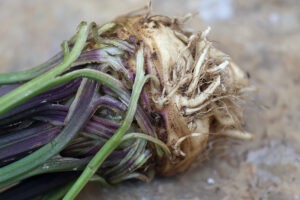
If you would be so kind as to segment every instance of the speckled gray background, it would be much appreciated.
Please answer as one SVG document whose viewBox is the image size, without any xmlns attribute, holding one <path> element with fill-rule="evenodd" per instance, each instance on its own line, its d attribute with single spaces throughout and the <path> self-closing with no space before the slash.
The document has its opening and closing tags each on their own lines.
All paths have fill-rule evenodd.
<svg viewBox="0 0 300 200">
<path fill-rule="evenodd" d="M 229 54 L 240 66 L 251 74 L 251 83 L 260 89 L 258 93 L 252 94 L 250 98 L 254 100 L 246 110 L 246 129 L 254 133 L 256 137 L 252 143 L 243 143 L 239 146 L 233 148 L 226 146 L 224 150 L 225 154 L 214 155 L 204 163 L 196 162 L 192 169 L 186 173 L 170 178 L 157 178 L 151 183 L 129 182 L 110 188 L 104 188 L 96 184 L 92 184 L 83 191 L 78 199 L 127 199 L 160 200 L 175 199 L 194 200 L 198 199 L 205 200 L 237 200 L 241 199 L 300 200 L 300 194 L 300 55 L 300 0 L 270 0 L 266 1 L 256 0 L 247 1 L 235 0 L 153 0 L 153 12 L 175 16 L 181 16 L 189 12 L 199 12 L 189 24 L 196 30 L 204 30 L 209 24 L 212 28 L 210 38 L 218 47 Z M 0 0 L 0 72 L 29 68 L 47 59 L 60 49 L 60 42 L 72 36 L 77 26 L 81 20 L 94 21 L 98 23 L 103 23 L 117 16 L 142 7 L 146 4 L 145 1 L 133 0 L 120 1 L 114 0 L 105 1 L 95 0 L 29 0 L 25 1 L 9 0 Z"/>
</svg>

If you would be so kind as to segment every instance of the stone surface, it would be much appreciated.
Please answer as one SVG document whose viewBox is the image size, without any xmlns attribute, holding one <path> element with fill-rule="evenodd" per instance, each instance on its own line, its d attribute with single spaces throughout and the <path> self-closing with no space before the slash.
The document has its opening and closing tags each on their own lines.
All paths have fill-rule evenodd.
<svg viewBox="0 0 300 200">
<path fill-rule="evenodd" d="M 152 199 L 156 200 L 173 199 L 195 200 L 234 199 L 272 199 L 299 200 L 300 196 L 300 89 L 300 45 L 300 2 L 296 0 L 281 1 L 277 0 L 264 1 L 256 0 L 249 1 L 227 0 L 167 0 L 163 1 L 153 0 L 153 10 L 157 13 L 173 16 L 182 16 L 189 12 L 199 13 L 188 23 L 194 30 L 204 30 L 208 25 L 212 27 L 210 38 L 219 48 L 226 52 L 244 69 L 251 75 L 251 84 L 259 88 L 259 92 L 249 95 L 250 104 L 246 110 L 245 128 L 256 135 L 254 141 L 237 145 L 228 144 L 220 149 L 223 153 L 214 153 L 206 163 L 196 162 L 192 169 L 185 173 L 172 178 L 156 178 L 152 183 L 128 182 L 109 188 L 104 188 L 97 184 L 90 184 L 82 193 L 78 199 Z M 29 68 L 44 61 L 60 49 L 61 41 L 70 37 L 81 20 L 94 21 L 98 23 L 103 23 L 112 19 L 117 16 L 144 6 L 145 1 L 133 0 L 121 1 L 113 0 L 107 1 L 87 0 L 83 1 L 65 0 L 55 0 L 51 1 L 41 0 L 16 1 L 2 0 L 0 4 L 0 72 L 17 70 Z"/>
</svg>

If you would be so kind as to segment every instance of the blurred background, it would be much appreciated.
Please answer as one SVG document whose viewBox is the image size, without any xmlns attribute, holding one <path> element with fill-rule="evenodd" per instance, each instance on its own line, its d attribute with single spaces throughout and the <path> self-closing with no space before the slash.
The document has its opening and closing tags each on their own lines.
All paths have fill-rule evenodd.
<svg viewBox="0 0 300 200">
<path fill-rule="evenodd" d="M 250 102 L 245 112 L 245 130 L 255 133 L 255 139 L 251 142 L 232 147 L 228 146 L 220 147 L 224 153 L 213 155 L 204 163 L 197 161 L 189 172 L 170 178 L 156 178 L 152 183 L 143 183 L 135 181 L 128 182 L 109 188 L 105 188 L 97 184 L 90 184 L 81 194 L 79 199 L 120 199 L 167 200 L 171 199 L 194 200 L 229 200 L 241 199 L 300 200 L 300 65 L 300 0 L 269 0 L 265 1 L 257 0 L 246 1 L 234 0 L 152 0 L 153 12 L 176 17 L 181 17 L 188 13 L 198 13 L 187 25 L 195 30 L 203 30 L 208 26 L 212 27 L 210 38 L 218 48 L 229 54 L 251 77 L 251 84 L 257 87 L 259 91 L 250 95 Z M 147 2 L 139 0 L 110 1 L 90 0 L 30 0 L 24 1 L 0 0 L 0 72 L 13 71 L 30 68 L 46 60 L 60 50 L 60 45 L 63 40 L 68 39 L 74 34 L 77 26 L 83 20 L 90 22 L 104 23 L 120 15 L 145 6 Z"/>
</svg>

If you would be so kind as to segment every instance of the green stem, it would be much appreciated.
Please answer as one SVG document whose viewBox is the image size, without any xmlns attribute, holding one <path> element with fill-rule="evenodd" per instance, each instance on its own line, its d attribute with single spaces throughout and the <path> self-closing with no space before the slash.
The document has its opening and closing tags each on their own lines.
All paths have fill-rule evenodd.
<svg viewBox="0 0 300 200">
<path fill-rule="evenodd" d="M 141 133 L 131 133 L 124 135 L 124 136 L 122 140 L 122 142 L 127 141 L 125 140 L 136 139 L 143 139 L 151 142 L 158 145 L 164 152 L 167 155 L 171 155 L 171 153 L 169 149 L 165 143 L 158 139 L 152 136 Z"/>
<path fill-rule="evenodd" d="M 16 182 L 24 177 L 29 177 L 25 174 L 21 174 L 17 173 L 20 169 L 25 170 L 25 168 L 32 169 L 36 168 L 41 162 L 41 157 L 45 158 L 44 154 L 45 155 L 49 155 L 50 152 L 57 152 L 64 146 L 59 143 L 55 142 L 50 145 L 47 145 L 38 151 L 15 163 L 6 167 L 0 168 L 0 188 L 7 186 Z M 71 72 L 63 76 L 58 77 L 51 82 L 47 82 L 49 83 L 36 92 L 42 92 L 48 89 L 67 82 L 80 77 L 84 77 L 92 79 L 100 82 L 109 88 L 113 91 L 120 96 L 126 95 L 126 92 L 124 92 L 124 89 L 120 82 L 108 75 L 102 72 L 96 70 L 88 69 L 76 70 L 78 71 Z M 57 137 L 57 141 L 61 141 L 61 137 Z M 65 138 L 63 141 L 67 141 Z"/>
<path fill-rule="evenodd" d="M 64 128 L 60 134 L 56 137 L 49 143 L 31 154 L 15 162 L 4 167 L 0 168 L 0 185 L 10 181 L 24 175 L 24 174 L 28 173 L 48 160 L 62 150 L 68 143 L 71 139 L 75 137 L 78 131 L 85 121 L 86 118 L 92 113 L 94 109 L 92 103 L 95 97 L 96 89 L 98 88 L 90 88 L 88 96 L 91 98 L 82 98 L 82 100 L 86 105 L 78 107 L 77 111 L 76 116 L 73 117 L 72 122 L 70 121 Z M 82 83 L 76 95 L 87 95 L 86 93 L 82 92 L 82 87 L 86 87 L 86 91 L 91 84 L 84 86 L 89 83 L 86 82 Z"/>
<path fill-rule="evenodd" d="M 52 65 L 57 62 L 61 59 L 62 55 L 61 53 L 60 53 L 56 55 L 49 60 L 42 64 L 31 69 L 22 71 L 5 73 L 0 74 L 0 85 L 11 84 L 17 83 L 20 82 L 27 81 L 36 77 L 39 75 L 40 75 L 45 72 L 50 65 Z"/>
<path fill-rule="evenodd" d="M 137 108 L 138 101 L 143 87 L 147 79 L 144 75 L 143 65 L 144 65 L 143 51 L 141 48 L 137 53 L 137 70 L 136 77 L 134 82 L 132 94 L 127 113 L 125 119 L 120 127 L 115 133 L 104 145 L 93 158 L 89 163 L 81 175 L 72 187 L 68 192 L 63 199 L 66 200 L 71 200 L 75 198 L 84 187 L 90 179 L 93 176 L 104 161 L 120 144 L 124 135 L 129 129 L 134 118 L 135 113 Z"/>
<path fill-rule="evenodd" d="M 11 109 L 34 96 L 35 94 L 47 85 L 54 79 L 63 72 L 68 69 L 71 65 L 79 56 L 85 46 L 86 40 L 88 36 L 89 30 L 88 26 L 87 26 L 86 22 L 82 22 L 79 27 L 79 29 L 74 46 L 69 54 L 65 55 L 63 62 L 58 65 L 49 71 L 26 83 L 12 91 L 7 94 L 0 97 L 0 115 L 3 114 Z"/>
<path fill-rule="evenodd" d="M 50 82 L 42 88 L 41 88 L 39 92 L 42 92 L 48 89 L 67 82 L 71 80 L 75 79 L 79 77 L 84 77 L 92 79 L 100 82 L 109 88 L 113 91 L 120 96 L 125 95 L 123 87 L 120 82 L 116 80 L 110 76 L 102 72 L 90 69 L 84 69 L 72 72 L 71 72 L 63 76 L 58 77 L 51 82 Z M 60 143 L 54 143 L 58 145 L 47 145 L 41 149 L 37 152 L 28 156 L 27 156 L 25 160 L 23 159 L 17 162 L 17 165 L 10 166 L 4 167 L 0 169 L 0 188 L 8 184 L 10 184 L 20 180 L 20 177 L 27 176 L 23 174 L 18 175 L 15 179 L 13 176 L 7 177 L 11 173 L 16 173 L 17 169 L 22 169 L 18 166 L 24 166 L 25 164 L 23 162 L 28 161 L 26 166 L 29 167 L 34 163 L 41 160 L 39 158 L 45 154 L 49 154 L 49 152 L 57 152 L 58 147 Z M 38 166 L 36 163 L 34 166 Z M 23 171 L 25 169 L 22 167 Z M 21 163 L 22 160 L 22 164 Z"/>
<path fill-rule="evenodd" d="M 126 92 L 124 92 L 124 86 L 117 80 L 111 76 L 107 74 L 96 70 L 90 69 L 82 69 L 80 70 L 74 71 L 67 74 L 63 76 L 57 78 L 56 81 L 51 84 L 51 87 L 62 84 L 74 79 L 81 77 L 83 78 L 83 77 L 95 80 L 100 82 L 107 87 L 108 87 L 119 96 L 126 95 Z"/>
<path fill-rule="evenodd" d="M 88 181 L 93 182 L 97 182 L 104 186 L 108 187 L 112 186 L 102 177 L 97 175 L 95 175 Z"/>
<path fill-rule="evenodd" d="M 76 160 L 77 159 L 71 160 L 65 159 L 57 160 L 53 159 L 53 161 L 50 160 L 45 162 L 44 164 L 32 169 L 27 173 L 24 173 L 4 182 L 0 182 L 0 188 L 3 188 L 9 186 L 27 178 L 37 175 L 47 173 L 57 172 L 68 171 L 75 171 L 74 168 L 76 168 L 76 170 L 80 170 L 84 168 L 84 166 L 88 163 L 88 159 Z"/>
<path fill-rule="evenodd" d="M 17 171 L 21 170 L 24 171 L 26 167 L 32 169 L 37 167 L 41 162 L 41 157 L 45 158 L 44 154 L 45 155 L 49 155 L 51 153 L 58 152 L 66 143 L 62 144 L 59 142 L 54 142 L 50 144 L 52 145 L 47 145 L 38 151 L 15 163 L 6 167 L 0 168 L 0 188 L 8 184 L 16 182 L 16 180 L 20 180 L 20 177 L 27 176 L 23 174 L 18 175 Z M 58 77 L 51 82 L 48 82 L 48 84 L 41 88 L 38 92 L 42 92 L 48 89 L 67 82 L 71 80 L 75 79 L 79 77 L 84 77 L 92 79 L 100 82 L 109 88 L 113 91 L 120 96 L 126 95 L 126 92 L 124 92 L 124 89 L 120 82 L 108 75 L 102 72 L 90 69 L 83 69 L 77 71 L 71 72 L 63 76 Z M 63 137 L 58 137 L 55 141 L 62 141 L 61 138 Z M 68 140 L 63 139 L 64 142 Z M 151 78 L 148 75 L 147 78 Z"/>
</svg>

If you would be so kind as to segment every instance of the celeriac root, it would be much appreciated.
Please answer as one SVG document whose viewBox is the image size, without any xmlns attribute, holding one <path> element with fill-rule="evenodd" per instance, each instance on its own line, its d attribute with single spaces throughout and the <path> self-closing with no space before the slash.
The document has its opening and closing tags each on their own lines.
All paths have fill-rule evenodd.
<svg viewBox="0 0 300 200">
<path fill-rule="evenodd" d="M 220 136 L 232 137 L 242 139 L 251 139 L 253 135 L 239 131 L 242 123 L 242 117 L 243 107 L 238 100 L 243 98 L 242 96 L 244 88 L 248 87 L 248 80 L 246 74 L 237 66 L 232 62 L 231 58 L 215 48 L 212 43 L 207 38 L 210 31 L 210 27 L 201 33 L 192 33 L 185 31 L 176 19 L 171 19 L 167 17 L 154 15 L 145 17 L 141 16 L 133 16 L 129 18 L 119 18 L 116 23 L 121 24 L 120 35 L 128 37 L 134 35 L 138 41 L 143 41 L 149 51 L 149 55 L 154 55 L 148 61 L 148 65 L 149 72 L 158 77 L 160 81 L 160 87 L 146 89 L 150 99 L 152 100 L 152 111 L 163 114 L 167 135 L 167 144 L 172 151 L 173 149 L 173 155 L 171 160 L 166 159 L 162 160 L 162 164 L 158 166 L 158 171 L 164 175 L 171 175 L 187 169 L 196 157 L 204 153 L 209 141 L 209 135 L 212 131 Z"/>
</svg>

